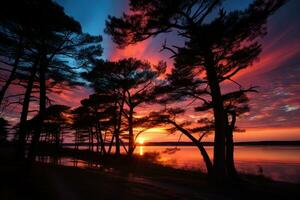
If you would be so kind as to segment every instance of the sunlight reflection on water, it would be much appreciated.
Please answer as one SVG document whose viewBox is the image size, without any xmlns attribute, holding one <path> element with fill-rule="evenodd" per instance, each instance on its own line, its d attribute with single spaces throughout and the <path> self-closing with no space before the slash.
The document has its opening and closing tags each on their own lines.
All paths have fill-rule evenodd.
<svg viewBox="0 0 300 200">
<path fill-rule="evenodd" d="M 144 146 L 140 146 L 138 147 L 139 151 L 138 151 L 140 156 L 143 156 L 144 154 Z"/>
<path fill-rule="evenodd" d="M 261 175 L 271 178 L 274 180 L 290 182 L 300 183 L 300 146 L 237 146 L 235 149 L 235 160 L 236 166 L 239 172 Z M 157 161 L 162 164 L 177 168 L 181 168 L 206 171 L 201 155 L 196 147 L 188 146 L 181 146 L 176 148 L 171 146 L 137 146 L 134 153 L 139 156 L 145 156 L 152 152 L 159 156 Z M 95 168 L 107 170 L 104 166 L 98 163 L 93 163 L 77 159 L 65 157 L 57 159 L 46 156 L 42 157 L 37 157 L 37 161 L 47 163 L 51 163 L 82 168 Z M 205 147 L 211 159 L 212 158 L 213 148 L 211 147 Z M 80 149 L 87 149 L 87 147 L 83 147 Z"/>
<path fill-rule="evenodd" d="M 296 182 L 300 183 L 300 147 L 284 146 L 239 146 L 235 148 L 235 158 L 238 171 L 248 173 L 266 176 L 275 180 L 281 181 Z M 139 155 L 143 155 L 147 152 L 160 152 L 160 157 L 159 161 L 163 164 L 172 166 L 178 168 L 196 169 L 197 170 L 205 171 L 204 163 L 200 154 L 196 147 L 186 146 L 179 147 L 180 150 L 174 151 L 174 153 L 168 154 L 165 150 L 173 147 L 159 146 L 138 146 L 135 152 Z M 212 147 L 206 147 L 207 151 L 212 159 Z"/>
</svg>

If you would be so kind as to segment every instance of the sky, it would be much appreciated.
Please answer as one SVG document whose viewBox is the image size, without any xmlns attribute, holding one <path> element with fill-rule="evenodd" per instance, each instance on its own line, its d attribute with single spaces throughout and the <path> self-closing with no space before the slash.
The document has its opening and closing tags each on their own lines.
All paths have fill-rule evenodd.
<svg viewBox="0 0 300 200">
<path fill-rule="evenodd" d="M 299 23 L 300 19 L 300 1 L 296 0 L 290 0 L 286 5 L 269 18 L 267 26 L 268 28 L 268 35 L 262 39 L 263 51 L 259 59 L 250 67 L 238 75 L 235 79 L 244 86 L 259 86 L 259 93 L 252 95 L 250 103 L 251 111 L 239 120 L 238 126 L 247 130 L 243 133 L 236 133 L 235 136 L 236 141 L 279 140 L 300 140 L 300 27 Z M 110 37 L 104 33 L 105 21 L 108 15 L 119 16 L 128 9 L 127 0 L 57 0 L 56 2 L 64 7 L 66 13 L 81 23 L 83 31 L 95 35 L 101 34 L 103 37 L 103 41 L 102 45 L 104 49 L 103 58 L 114 60 L 132 56 L 141 59 L 146 59 L 153 63 L 163 60 L 167 61 L 168 66 L 172 67 L 172 61 L 168 52 L 160 52 L 161 44 L 165 39 L 169 43 L 178 42 L 172 33 L 159 36 L 121 50 L 116 48 Z M 81 100 L 89 95 L 92 91 L 90 89 L 81 87 L 74 90 L 69 90 L 65 91 L 61 94 L 55 96 L 56 101 L 65 105 L 73 106 L 78 106 Z M 161 140 L 167 141 L 176 140 L 177 135 L 169 135 L 161 128 L 157 128 L 149 131 L 143 139 L 152 141 Z M 227 0 L 224 4 L 226 10 L 244 9 L 252 0 Z M 188 114 L 186 117 L 193 120 L 198 117 L 193 114 Z"/>
</svg>

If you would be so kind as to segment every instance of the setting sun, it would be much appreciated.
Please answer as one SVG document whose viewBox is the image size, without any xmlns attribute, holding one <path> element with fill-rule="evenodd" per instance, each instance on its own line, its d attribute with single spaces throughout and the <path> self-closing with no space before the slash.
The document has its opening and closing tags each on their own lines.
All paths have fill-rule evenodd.
<svg viewBox="0 0 300 200">
<path fill-rule="evenodd" d="M 145 139 L 142 138 L 138 139 L 137 143 L 138 141 L 138 144 L 143 145 L 144 144 L 144 140 Z"/>
</svg>

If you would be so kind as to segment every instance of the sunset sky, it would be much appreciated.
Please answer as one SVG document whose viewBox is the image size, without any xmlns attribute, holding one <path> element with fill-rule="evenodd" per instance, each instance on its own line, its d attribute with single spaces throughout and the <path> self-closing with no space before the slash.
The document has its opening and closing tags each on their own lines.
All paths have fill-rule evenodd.
<svg viewBox="0 0 300 200">
<path fill-rule="evenodd" d="M 259 86 L 259 93 L 251 96 L 250 106 L 251 110 L 248 115 L 239 120 L 238 126 L 247 130 L 245 133 L 236 133 L 235 137 L 237 141 L 272 140 L 300 140 L 300 27 L 299 23 L 300 19 L 300 1 L 296 0 L 291 0 L 273 16 L 268 20 L 268 34 L 263 40 L 263 52 L 257 62 L 252 66 L 238 75 L 235 80 L 245 86 Z M 162 35 L 134 46 L 130 46 L 123 50 L 117 49 L 108 35 L 104 34 L 105 22 L 108 15 L 119 16 L 127 9 L 127 0 L 57 0 L 58 3 L 64 7 L 67 14 L 73 17 L 81 23 L 84 32 L 92 34 L 101 34 L 103 37 L 104 58 L 115 60 L 131 56 L 142 59 L 146 59 L 153 63 L 162 60 L 167 61 L 170 70 L 172 66 L 172 63 L 167 52 L 160 52 L 161 43 L 166 39 L 168 43 L 181 43 L 172 34 Z M 73 106 L 78 106 L 81 99 L 87 97 L 92 91 L 87 88 L 81 88 L 74 90 L 66 91 L 55 97 L 57 103 Z M 145 141 L 159 141 L 157 140 L 169 141 L 176 140 L 178 135 L 169 135 L 164 132 L 162 128 L 157 128 L 144 135 Z M 249 4 L 250 0 L 227 0 L 224 5 L 227 10 L 238 9 L 243 9 Z M 191 113 L 185 114 L 189 120 L 198 117 Z"/>
</svg>

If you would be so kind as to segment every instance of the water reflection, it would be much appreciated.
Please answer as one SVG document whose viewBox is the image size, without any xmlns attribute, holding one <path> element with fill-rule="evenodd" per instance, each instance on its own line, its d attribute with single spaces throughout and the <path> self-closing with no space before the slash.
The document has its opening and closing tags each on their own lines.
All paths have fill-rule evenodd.
<svg viewBox="0 0 300 200">
<path fill-rule="evenodd" d="M 235 150 L 235 158 L 238 171 L 248 173 L 266 176 L 275 180 L 281 181 L 296 182 L 300 183 L 300 147 L 286 146 L 238 146 Z M 143 154 L 147 152 L 160 152 L 160 157 L 159 161 L 163 164 L 178 168 L 194 169 L 204 171 L 205 173 L 205 166 L 201 156 L 197 148 L 189 146 L 180 147 L 173 153 L 169 153 L 165 150 L 173 147 L 151 146 L 138 146 L 136 152 L 143 152 Z M 212 147 L 206 147 L 209 155 L 212 159 L 213 148 Z"/>
<path fill-rule="evenodd" d="M 239 146 L 235 148 L 235 160 L 238 171 L 248 173 L 266 176 L 275 180 L 300 183 L 300 147 L 290 146 Z M 154 159 L 164 165 L 168 165 L 177 168 L 200 170 L 204 172 L 206 171 L 205 165 L 197 148 L 190 146 L 185 146 L 174 149 L 174 147 L 162 146 L 136 146 L 135 154 L 139 156 L 154 155 L 153 152 L 159 155 L 159 159 Z M 55 158 L 47 156 L 36 157 L 38 162 L 49 163 L 82 168 L 99 168 L 109 172 L 111 169 L 106 168 L 98 162 L 88 162 L 83 160 L 65 157 L 59 158 Z M 205 147 L 211 159 L 213 151 L 212 147 Z"/>
<path fill-rule="evenodd" d="M 144 146 L 140 146 L 138 147 L 139 151 L 138 151 L 140 156 L 143 156 L 144 154 Z"/>
</svg>

